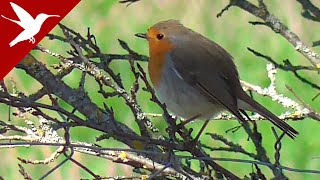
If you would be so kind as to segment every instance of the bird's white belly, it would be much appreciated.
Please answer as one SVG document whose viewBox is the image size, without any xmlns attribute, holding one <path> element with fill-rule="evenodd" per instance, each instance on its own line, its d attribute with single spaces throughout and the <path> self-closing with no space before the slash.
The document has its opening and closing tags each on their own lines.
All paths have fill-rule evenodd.
<svg viewBox="0 0 320 180">
<path fill-rule="evenodd" d="M 171 61 L 167 61 L 165 65 L 162 73 L 163 75 L 159 83 L 155 89 L 159 99 L 163 103 L 165 103 L 169 111 L 173 112 L 176 115 L 188 119 L 193 117 L 200 114 L 200 119 L 206 120 L 211 118 L 223 110 L 221 104 L 217 102 L 216 103 L 208 100 L 208 98 L 201 94 L 197 89 L 186 83 L 180 75 L 175 69 Z"/>
</svg>

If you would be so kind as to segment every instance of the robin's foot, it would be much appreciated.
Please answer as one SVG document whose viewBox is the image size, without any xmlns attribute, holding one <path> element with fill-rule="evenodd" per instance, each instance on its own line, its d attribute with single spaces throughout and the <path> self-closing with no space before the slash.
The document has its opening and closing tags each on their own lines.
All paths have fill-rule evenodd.
<svg viewBox="0 0 320 180">
<path fill-rule="evenodd" d="M 191 148 L 192 150 L 196 148 L 199 142 L 197 141 L 199 140 L 193 139 L 191 140 L 185 141 L 184 144 L 185 148 L 190 150 Z"/>
<path fill-rule="evenodd" d="M 172 130 L 175 134 L 175 132 L 179 133 L 181 137 L 185 139 L 185 138 L 189 139 L 191 136 L 192 128 L 191 131 L 187 131 L 186 128 L 184 128 L 185 125 L 190 122 L 194 120 L 200 116 L 200 115 L 201 114 L 197 115 L 189 119 L 187 119 L 176 125 L 172 126 Z"/>
<path fill-rule="evenodd" d="M 190 146 L 188 147 L 192 147 L 193 150 L 198 144 L 199 139 L 204 130 L 209 122 L 209 120 L 206 120 L 203 125 L 202 127 L 195 138 L 192 140 L 186 142 L 185 145 Z"/>
<path fill-rule="evenodd" d="M 196 115 L 190 118 L 185 120 L 177 125 L 177 128 L 180 129 L 188 123 L 194 120 L 199 117 L 200 117 L 200 114 Z"/>
</svg>

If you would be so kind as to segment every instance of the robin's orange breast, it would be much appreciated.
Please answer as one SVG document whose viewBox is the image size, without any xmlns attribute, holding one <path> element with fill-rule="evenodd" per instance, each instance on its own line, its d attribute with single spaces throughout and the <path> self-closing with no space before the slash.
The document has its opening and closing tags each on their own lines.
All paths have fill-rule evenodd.
<svg viewBox="0 0 320 180">
<path fill-rule="evenodd" d="M 150 57 L 148 65 L 148 69 L 151 80 L 154 86 L 157 86 L 162 75 L 162 70 L 163 70 L 166 59 L 166 54 L 168 54 L 174 47 L 169 41 L 163 40 L 165 41 L 149 41 L 149 51 Z M 151 31 L 153 30 L 148 30 Z"/>
</svg>

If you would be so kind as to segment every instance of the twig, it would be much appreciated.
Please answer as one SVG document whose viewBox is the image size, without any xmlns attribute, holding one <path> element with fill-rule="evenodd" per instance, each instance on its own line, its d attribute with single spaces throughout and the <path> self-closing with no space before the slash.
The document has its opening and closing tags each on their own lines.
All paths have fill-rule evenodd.
<svg viewBox="0 0 320 180">
<path fill-rule="evenodd" d="M 18 157 L 18 160 L 25 164 L 34 164 L 32 165 L 41 164 L 48 164 L 54 162 L 60 155 L 63 151 L 64 147 L 62 146 L 58 148 L 55 152 L 51 154 L 51 156 L 43 160 L 28 160 L 21 158 Z"/>
<path fill-rule="evenodd" d="M 25 180 L 32 180 L 32 179 L 28 174 L 21 164 L 18 164 L 19 168 L 19 171 L 21 175 L 22 175 Z"/>
<path fill-rule="evenodd" d="M 242 81 L 241 82 L 241 83 L 245 90 L 249 90 L 255 92 L 259 93 L 258 94 L 271 97 L 273 101 L 276 101 L 286 108 L 291 108 L 293 109 L 301 115 L 305 115 L 309 113 L 309 109 L 305 108 L 296 102 L 289 98 L 283 95 L 278 93 L 275 88 L 275 79 L 276 79 L 275 75 L 277 71 L 274 65 L 273 64 L 269 64 L 267 65 L 268 77 L 269 77 L 271 82 L 268 88 L 264 88 L 264 89 L 258 86 L 252 85 L 246 82 Z"/>
<path fill-rule="evenodd" d="M 290 86 L 286 85 L 286 87 L 298 100 L 304 107 L 305 109 L 309 109 L 308 110 L 307 116 L 319 121 L 320 121 L 320 114 L 313 109 L 300 98 L 294 91 Z"/>
<path fill-rule="evenodd" d="M 77 144 L 71 143 L 70 146 L 72 146 L 77 151 L 89 154 L 98 156 L 102 156 L 104 154 L 103 152 L 110 154 L 114 156 L 120 158 L 119 154 L 123 151 L 142 153 L 146 153 L 147 152 L 154 155 L 166 155 L 158 152 L 140 150 L 113 148 L 103 148 L 92 146 L 84 145 L 87 143 L 81 143 Z M 206 157 L 198 157 L 190 156 L 176 155 L 177 158 L 195 160 L 213 160 L 218 161 L 233 162 L 237 163 L 254 164 L 266 166 L 271 167 L 275 166 L 274 164 L 270 163 L 252 160 L 241 159 L 231 158 Z M 63 143 L 46 143 L 26 142 L 12 142 L 12 144 L 10 143 L 0 143 L 0 146 L 14 145 L 18 147 L 23 146 L 62 146 L 65 144 Z M 289 167 L 280 165 L 280 166 L 276 167 L 287 171 L 298 172 L 316 174 L 320 174 L 320 170 L 310 170 L 294 168 Z M 127 160 L 130 156 L 125 156 Z M 152 167 L 156 167 L 153 164 Z M 107 153 L 107 151 L 112 151 L 110 152 Z"/>
<path fill-rule="evenodd" d="M 141 0 L 120 0 L 119 3 L 125 3 L 123 4 L 127 3 L 127 7 L 133 3 L 140 1 Z"/>
<path fill-rule="evenodd" d="M 302 16 L 308 19 L 318 22 L 320 22 L 320 9 L 313 4 L 312 3 L 310 0 L 297 0 L 297 2 L 299 2 L 302 6 L 305 11 L 302 14 Z"/>
<path fill-rule="evenodd" d="M 231 141 L 229 141 L 224 137 L 220 135 L 213 133 L 206 133 L 206 134 L 210 135 L 212 139 L 217 140 L 230 147 L 228 148 L 222 148 L 224 147 L 217 148 L 213 148 L 209 146 L 203 146 L 211 150 L 219 150 L 235 152 L 239 152 L 255 159 L 258 159 L 257 155 L 248 152 L 239 145 L 234 143 Z"/>
<path fill-rule="evenodd" d="M 247 48 L 248 50 L 258 57 L 261 57 L 270 62 L 277 68 L 281 69 L 285 71 L 289 71 L 293 73 L 301 82 L 305 83 L 318 90 L 320 90 L 320 86 L 316 85 L 318 84 L 313 83 L 305 78 L 298 74 L 298 71 L 305 70 L 314 71 L 318 72 L 319 70 L 318 68 L 311 66 L 293 66 L 289 60 L 283 60 L 284 64 L 279 64 L 270 57 L 262 54 L 250 48 Z"/>
<path fill-rule="evenodd" d="M 299 52 L 309 60 L 313 66 L 318 67 L 320 63 L 320 59 L 319 55 L 315 52 L 303 42 L 301 41 L 299 37 L 280 21 L 277 17 L 270 13 L 265 5 L 262 0 L 259 0 L 259 7 L 246 0 L 230 0 L 230 3 L 216 16 L 220 17 L 222 14 L 224 12 L 233 6 L 236 6 L 242 9 L 263 20 L 267 26 L 271 28 L 275 33 L 279 33 L 291 43 L 295 49 Z"/>
</svg>

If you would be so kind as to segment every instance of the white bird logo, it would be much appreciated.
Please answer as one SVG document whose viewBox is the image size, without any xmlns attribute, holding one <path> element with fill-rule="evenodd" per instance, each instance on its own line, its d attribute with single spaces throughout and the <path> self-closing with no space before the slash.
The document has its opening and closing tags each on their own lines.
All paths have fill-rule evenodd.
<svg viewBox="0 0 320 180">
<path fill-rule="evenodd" d="M 49 15 L 42 13 L 38 15 L 35 19 L 26 11 L 22 8 L 14 3 L 10 2 L 11 5 L 14 11 L 18 17 L 20 21 L 14 20 L 6 17 L 2 15 L 0 16 L 15 23 L 22 27 L 24 29 L 14 40 L 9 43 L 10 48 L 11 47 L 18 43 L 22 41 L 27 40 L 33 44 L 35 43 L 35 39 L 34 36 L 39 32 L 42 25 L 47 18 L 52 17 L 61 17 L 58 15 Z"/>
</svg>

